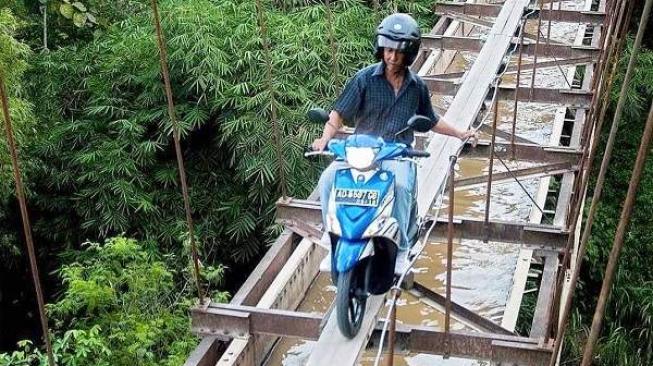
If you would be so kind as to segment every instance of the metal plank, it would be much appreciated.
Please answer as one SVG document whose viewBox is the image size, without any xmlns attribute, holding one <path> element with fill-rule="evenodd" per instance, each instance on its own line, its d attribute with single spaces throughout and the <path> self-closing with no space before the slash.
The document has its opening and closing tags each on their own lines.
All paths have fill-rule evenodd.
<svg viewBox="0 0 653 366">
<path fill-rule="evenodd" d="M 530 338 L 548 338 L 547 330 L 549 329 L 549 324 L 551 321 L 552 306 L 554 291 L 558 269 L 558 264 L 559 260 L 557 255 L 546 256 L 544 263 L 544 267 L 538 295 L 536 307 L 533 318 L 530 334 Z"/>
<path fill-rule="evenodd" d="M 352 339 L 348 339 L 343 336 L 337 326 L 337 311 L 332 311 L 328 321 L 319 338 L 308 360 L 307 365 L 311 366 L 326 365 L 355 365 L 360 355 L 364 349 L 377 322 L 378 315 L 385 302 L 385 296 L 370 296 L 367 301 L 367 309 L 359 333 Z"/>
<path fill-rule="evenodd" d="M 204 337 L 200 342 L 200 344 L 194 349 L 185 362 L 183 366 L 215 366 L 220 355 L 221 345 L 219 338 L 215 337 Z"/>
<path fill-rule="evenodd" d="M 445 35 L 423 35 L 422 38 L 421 47 L 425 49 L 455 49 L 461 51 L 465 51 L 480 52 L 483 46 L 483 40 L 477 37 L 443 36 Z"/>
</svg>

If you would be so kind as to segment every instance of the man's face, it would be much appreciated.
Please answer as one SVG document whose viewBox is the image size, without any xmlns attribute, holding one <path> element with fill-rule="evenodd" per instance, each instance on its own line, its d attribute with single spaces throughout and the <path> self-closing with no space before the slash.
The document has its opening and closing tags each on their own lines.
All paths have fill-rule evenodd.
<svg viewBox="0 0 653 366">
<path fill-rule="evenodd" d="M 397 72 L 403 70 L 404 64 L 405 54 L 395 49 L 389 48 L 384 48 L 383 58 L 387 68 L 392 72 Z"/>
</svg>

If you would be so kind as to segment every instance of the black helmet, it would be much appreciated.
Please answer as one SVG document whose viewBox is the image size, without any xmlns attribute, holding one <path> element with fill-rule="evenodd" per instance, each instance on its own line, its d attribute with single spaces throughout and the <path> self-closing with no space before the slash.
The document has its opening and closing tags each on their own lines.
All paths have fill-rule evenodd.
<svg viewBox="0 0 653 366">
<path fill-rule="evenodd" d="M 375 54 L 377 59 L 381 60 L 383 56 L 383 48 L 390 48 L 398 50 L 406 55 L 406 66 L 410 66 L 417 56 L 421 42 L 421 33 L 418 24 L 410 15 L 402 13 L 396 13 L 385 17 L 377 28 L 375 39 Z"/>
</svg>

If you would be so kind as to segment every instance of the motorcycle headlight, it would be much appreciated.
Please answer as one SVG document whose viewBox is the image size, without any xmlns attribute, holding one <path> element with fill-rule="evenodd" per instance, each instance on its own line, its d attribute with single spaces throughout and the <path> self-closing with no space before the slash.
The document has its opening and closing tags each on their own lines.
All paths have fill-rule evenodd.
<svg viewBox="0 0 653 366">
<path fill-rule="evenodd" d="M 377 149 L 369 147 L 346 147 L 346 154 L 347 162 L 354 168 L 358 170 L 365 170 L 369 169 L 373 165 L 374 161 L 377 151 Z"/>
</svg>

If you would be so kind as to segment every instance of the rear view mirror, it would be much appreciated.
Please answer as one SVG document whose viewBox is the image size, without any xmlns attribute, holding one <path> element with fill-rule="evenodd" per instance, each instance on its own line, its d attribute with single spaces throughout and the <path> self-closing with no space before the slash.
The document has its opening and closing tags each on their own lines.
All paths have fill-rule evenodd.
<svg viewBox="0 0 653 366">
<path fill-rule="evenodd" d="M 314 123 L 318 123 L 322 124 L 328 121 L 329 119 L 329 114 L 324 109 L 320 108 L 312 108 L 314 109 L 310 109 L 307 113 L 308 120 Z"/>
<path fill-rule="evenodd" d="M 432 121 L 427 117 L 420 115 L 415 115 L 408 120 L 407 125 L 412 129 L 418 132 L 427 132 L 431 129 L 432 125 Z"/>
</svg>

